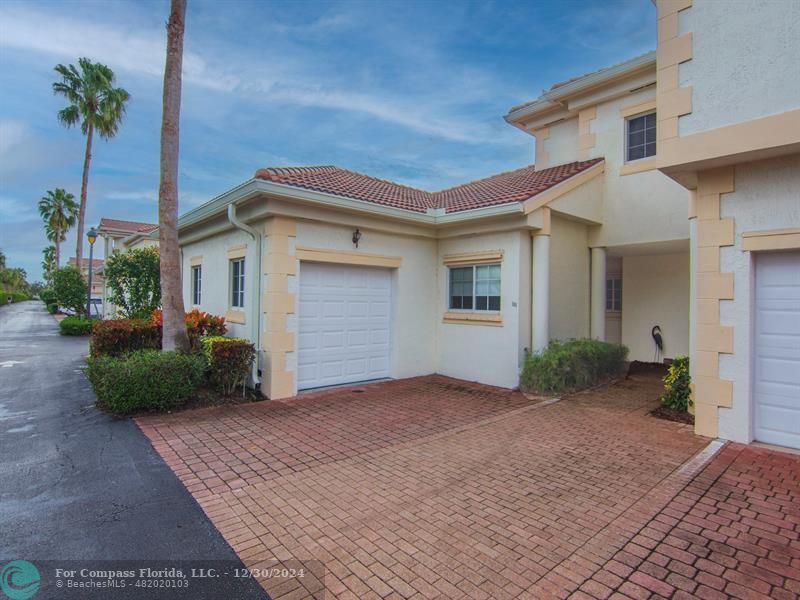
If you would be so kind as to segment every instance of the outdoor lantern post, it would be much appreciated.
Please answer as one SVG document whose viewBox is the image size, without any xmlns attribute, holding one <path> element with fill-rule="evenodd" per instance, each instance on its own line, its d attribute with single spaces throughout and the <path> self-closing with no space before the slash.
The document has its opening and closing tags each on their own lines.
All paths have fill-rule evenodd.
<svg viewBox="0 0 800 600">
<path fill-rule="evenodd" d="M 89 255 L 88 278 L 88 288 L 87 311 L 87 318 L 91 320 L 91 310 L 92 288 L 93 262 L 93 247 L 97 237 L 97 233 L 93 226 L 87 233 L 87 238 L 90 246 Z"/>
</svg>

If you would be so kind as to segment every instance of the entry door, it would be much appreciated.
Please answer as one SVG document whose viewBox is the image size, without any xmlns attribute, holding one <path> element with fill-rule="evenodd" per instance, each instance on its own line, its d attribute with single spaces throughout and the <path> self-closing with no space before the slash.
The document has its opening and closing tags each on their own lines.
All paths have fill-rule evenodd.
<svg viewBox="0 0 800 600">
<path fill-rule="evenodd" d="M 298 351 L 298 389 L 306 389 L 390 377 L 391 304 L 391 271 L 386 269 L 341 265 L 302 262 L 300 270 L 300 297 Z"/>
<path fill-rule="evenodd" d="M 756 257 L 754 351 L 754 434 L 755 440 L 800 449 L 800 252 L 763 253 Z"/>
</svg>

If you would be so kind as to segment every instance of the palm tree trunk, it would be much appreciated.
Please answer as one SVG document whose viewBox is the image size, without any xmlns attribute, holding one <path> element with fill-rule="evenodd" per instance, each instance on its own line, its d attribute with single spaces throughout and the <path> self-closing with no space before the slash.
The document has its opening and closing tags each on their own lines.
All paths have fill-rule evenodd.
<svg viewBox="0 0 800 600">
<path fill-rule="evenodd" d="M 185 22 L 186 0 L 171 0 L 171 12 L 167 27 L 168 35 L 164 81 L 160 163 L 159 210 L 160 280 L 163 318 L 162 349 L 189 352 L 189 342 L 185 324 L 185 312 L 182 294 L 181 269 L 177 230 L 178 210 L 177 184 L 179 152 L 179 126 L 182 78 L 182 59 Z"/>
<path fill-rule="evenodd" d="M 82 265 L 82 254 L 85 213 L 87 200 L 88 181 L 93 135 L 93 126 L 91 121 L 88 126 L 86 147 L 82 178 L 80 201 L 77 223 L 76 262 L 77 269 L 81 269 Z"/>
<path fill-rule="evenodd" d="M 55 243 L 55 262 L 56 268 L 60 268 L 60 240 L 59 242 L 60 235 L 56 238 Z M 51 272 L 52 272 L 52 267 L 50 268 Z"/>
</svg>

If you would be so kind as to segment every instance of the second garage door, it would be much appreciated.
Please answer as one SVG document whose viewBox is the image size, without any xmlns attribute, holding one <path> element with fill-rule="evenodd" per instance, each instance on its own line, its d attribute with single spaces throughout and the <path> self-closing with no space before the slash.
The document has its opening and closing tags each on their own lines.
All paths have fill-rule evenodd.
<svg viewBox="0 0 800 600">
<path fill-rule="evenodd" d="M 391 271 L 387 269 L 303 262 L 300 271 L 300 295 L 298 349 L 298 389 L 306 389 L 390 377 L 391 303 Z"/>
<path fill-rule="evenodd" d="M 755 440 L 796 448 L 800 448 L 800 252 L 781 253 L 768 253 L 758 256 L 756 263 L 754 363 L 754 379 L 753 392 L 754 398 Z"/>
</svg>

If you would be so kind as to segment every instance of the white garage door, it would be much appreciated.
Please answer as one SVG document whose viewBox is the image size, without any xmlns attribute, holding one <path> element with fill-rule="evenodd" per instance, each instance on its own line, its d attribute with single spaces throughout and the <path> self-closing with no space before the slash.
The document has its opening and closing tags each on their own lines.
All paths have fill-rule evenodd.
<svg viewBox="0 0 800 600">
<path fill-rule="evenodd" d="M 800 251 L 758 255 L 756 262 L 754 366 L 755 440 L 795 448 L 800 448 Z"/>
<path fill-rule="evenodd" d="M 300 294 L 298 355 L 298 389 L 304 389 L 390 377 L 390 338 L 391 272 L 386 269 L 302 262 L 300 272 Z"/>
</svg>

